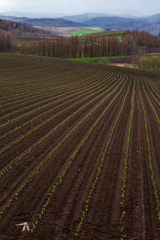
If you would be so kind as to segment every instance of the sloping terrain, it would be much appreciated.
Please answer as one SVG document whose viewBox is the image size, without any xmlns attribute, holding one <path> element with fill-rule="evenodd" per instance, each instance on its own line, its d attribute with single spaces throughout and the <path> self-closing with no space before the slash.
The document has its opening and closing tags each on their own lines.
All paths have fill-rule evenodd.
<svg viewBox="0 0 160 240">
<path fill-rule="evenodd" d="M 35 27 L 31 26 L 18 22 L 10 21 L 8 19 L 8 21 L 0 19 L 0 32 L 8 32 L 16 35 L 31 36 L 37 36 L 48 37 L 52 37 L 56 36 L 54 35 L 53 34 L 43 30 L 34 28 Z"/>
<path fill-rule="evenodd" d="M 20 240 L 79 239 L 83 240 L 114 239 L 159 239 L 160 233 L 160 142 L 160 76 L 158 72 L 145 71 L 107 66 L 100 64 L 22 55 L 6 54 L 0 54 L 0 156 L 0 240 Z"/>
</svg>

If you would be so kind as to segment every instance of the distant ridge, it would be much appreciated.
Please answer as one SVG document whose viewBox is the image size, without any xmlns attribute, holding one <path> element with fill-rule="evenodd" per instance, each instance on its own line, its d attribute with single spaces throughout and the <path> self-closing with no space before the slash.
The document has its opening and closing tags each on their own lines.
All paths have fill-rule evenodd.
<svg viewBox="0 0 160 240">
<path fill-rule="evenodd" d="M 83 23 L 94 18 L 105 17 L 116 17 L 129 18 L 134 19 L 138 18 L 136 16 L 124 15 L 113 14 L 103 13 L 86 13 L 77 15 L 69 16 L 62 17 L 68 20 L 79 22 Z"/>
<path fill-rule="evenodd" d="M 107 24 L 119 23 L 121 22 L 125 23 L 132 22 L 136 21 L 137 19 L 135 20 L 131 18 L 127 18 L 121 17 L 113 16 L 111 17 L 99 17 L 93 18 L 83 23 L 85 23 L 85 24 L 97 27 L 102 27 Z"/>
<path fill-rule="evenodd" d="M 107 24 L 124 23 L 138 22 L 140 23 L 144 22 L 142 23 L 160 23 L 160 14 L 155 14 L 157 15 L 153 15 L 148 17 L 138 18 L 139 17 L 135 18 L 127 18 L 115 16 L 111 16 L 99 17 L 93 18 L 87 21 L 83 22 L 85 24 L 94 26 L 99 27 L 101 27 Z"/>
<path fill-rule="evenodd" d="M 62 27 L 66 26 L 81 27 L 87 26 L 102 27 L 105 29 L 106 26 L 114 30 L 123 30 L 127 29 L 131 30 L 135 29 L 144 30 L 156 35 L 158 34 L 160 29 L 159 25 L 160 21 L 160 14 L 156 14 L 151 16 L 143 17 L 137 17 L 129 16 L 131 17 L 113 16 L 114 15 L 110 16 L 108 14 L 102 13 L 86 13 L 84 14 L 77 15 L 71 16 L 66 16 L 62 18 L 34 18 L 20 17 L 6 16 L 0 15 L 1 20 L 2 19 L 9 20 L 23 23 L 32 26 L 56 26 Z"/>
<path fill-rule="evenodd" d="M 24 23 L 22 24 L 27 24 L 33 26 L 46 26 L 44 25 L 49 26 L 85 26 L 87 25 L 82 23 L 71 21 L 66 19 L 60 18 L 34 18 L 20 17 L 4 16 L 0 15 L 0 18 L 5 20 L 9 20 Z"/>
</svg>

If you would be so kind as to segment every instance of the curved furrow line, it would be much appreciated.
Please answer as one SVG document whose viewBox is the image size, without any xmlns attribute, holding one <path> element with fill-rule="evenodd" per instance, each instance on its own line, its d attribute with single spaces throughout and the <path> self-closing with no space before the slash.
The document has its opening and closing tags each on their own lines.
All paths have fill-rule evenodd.
<svg viewBox="0 0 160 240">
<path fill-rule="evenodd" d="M 114 108 L 109 109 L 112 111 L 114 109 L 114 113 L 110 114 L 106 116 L 106 114 L 104 109 L 101 116 L 99 113 L 99 116 L 90 129 L 86 135 L 81 141 L 80 143 L 69 158 L 70 160 L 71 158 L 70 162 L 66 163 L 66 167 L 63 172 L 61 171 L 60 179 L 59 182 L 55 183 L 52 188 L 48 196 L 48 199 L 46 196 L 46 202 L 43 206 L 40 213 L 41 214 L 36 217 L 38 218 L 41 216 L 46 209 L 47 205 L 49 205 L 52 200 L 48 200 L 53 193 L 56 194 L 55 191 L 58 185 L 62 184 L 64 178 L 67 171 L 70 171 L 70 173 L 68 173 L 69 177 L 72 172 L 74 177 L 75 175 L 78 183 L 79 176 L 78 175 L 84 173 L 82 172 L 81 171 L 81 167 L 83 171 L 83 166 L 87 164 L 87 168 L 85 168 L 86 172 L 82 175 L 81 180 L 84 184 L 85 183 L 85 179 L 88 178 L 88 174 L 89 166 L 92 166 L 92 171 L 94 167 L 94 174 L 96 174 L 96 170 L 98 166 L 98 164 L 96 160 L 96 156 L 95 157 L 94 152 L 92 157 L 88 159 L 88 157 L 87 156 L 88 161 L 90 159 L 90 162 L 86 161 L 86 158 L 83 157 L 85 162 L 81 163 L 76 163 L 73 165 L 74 169 L 74 172 L 72 169 L 70 170 L 70 167 L 73 160 L 75 161 L 79 161 L 79 157 L 76 156 L 79 152 L 84 143 L 86 147 L 85 141 L 89 142 L 88 141 L 89 135 L 91 140 L 93 136 L 91 138 L 90 134 L 92 134 L 91 129 L 93 130 L 96 123 L 98 123 L 98 127 L 99 129 L 99 125 L 98 121 L 102 121 L 101 122 L 103 129 L 105 129 L 109 124 L 108 130 L 110 129 L 110 125 L 111 124 L 112 125 L 114 124 L 112 120 L 110 119 L 110 124 L 105 123 L 107 124 L 105 126 L 103 123 L 103 118 L 105 117 L 107 121 L 111 117 L 106 117 L 109 116 L 113 116 L 112 117 L 118 114 L 117 111 L 117 107 L 116 109 Z M 100 140 L 99 136 L 96 135 L 95 134 L 93 141 L 93 142 L 90 142 L 90 146 L 92 146 L 94 151 L 96 150 L 96 146 L 94 148 L 94 146 L 93 147 L 94 141 L 98 136 L 98 140 Z M 77 187 L 75 179 L 74 180 L 67 177 L 66 179 L 65 177 L 65 183 L 67 178 L 71 185 L 71 183 L 75 184 L 74 188 Z M 58 224 L 62 225 L 62 222 L 65 226 L 64 220 L 65 219 L 59 219 Z M 112 101 L 114 101 L 118 95 L 119 93 L 121 98 L 124 96 L 120 94 L 119 90 Z M 72 193 L 74 194 L 78 193 L 78 197 L 80 193 L 79 188 Z M 41 221 L 40 219 L 38 220 L 42 226 L 44 224 L 43 217 Z M 115 105 L 119 108 L 119 102 L 115 100 Z M 70 193 L 65 192 L 65 197 L 71 196 L 70 195 Z M 87 155 L 91 152 L 89 150 L 84 151 Z M 99 149 L 102 146 L 98 144 L 98 141 L 95 145 L 99 145 L 98 146 Z M 59 239 L 60 239 L 60 235 L 58 237 L 54 235 L 54 238 Z M 52 207 L 52 203 L 48 211 L 49 212 L 50 212 Z M 68 190 L 69 192 L 68 185 L 68 184 L 65 184 Z M 62 240 L 63 238 L 65 239 L 66 235 L 65 236 L 61 236 Z M 56 227 L 53 228 L 58 231 L 62 230 L 60 229 L 55 229 Z M 70 190 L 73 189 L 73 184 L 70 188 Z M 70 203 L 72 203 L 73 199 L 72 200 L 72 201 L 68 203 L 70 208 Z M 37 223 L 36 219 L 33 228 Z M 73 221 L 72 217 L 71 219 L 70 217 L 69 221 Z M 67 215 L 69 210 L 67 210 L 66 215 L 67 219 Z M 101 133 L 98 129 L 98 135 Z M 105 134 L 104 136 L 103 134 L 103 138 L 106 138 Z M 96 152 L 96 155 L 99 154 L 99 152 Z M 123 92 L 125 95 L 125 88 Z M 56 222 L 54 222 L 54 227 L 56 224 Z M 66 199 L 63 201 L 66 202 Z M 107 135 L 109 136 L 109 132 Z M 96 169 L 95 165 L 97 165 Z M 82 190 L 81 195 L 83 191 L 84 190 Z M 56 207 L 58 203 L 57 201 Z M 44 217 L 45 219 L 45 215 L 44 213 Z M 58 200 L 61 201 L 61 199 Z M 93 161 L 94 158 L 94 163 Z M 91 174 L 91 169 L 90 172 Z M 63 222 L 60 221 L 62 220 Z M 56 226 L 59 227 L 61 226 Z M 41 223 L 42 220 L 42 224 Z"/>
<path fill-rule="evenodd" d="M 150 98 L 149 98 L 147 93 L 144 87 L 144 85 L 142 81 L 141 82 L 143 89 L 143 90 L 150 105 L 154 113 L 158 123 L 160 126 L 160 119 L 157 113 L 157 112 L 154 107 L 152 103 L 151 102 Z"/>
<path fill-rule="evenodd" d="M 35 143 L 27 150 L 19 156 L 18 160 L 13 160 L 14 164 L 17 164 L 22 157 L 23 156 L 27 154 L 25 153 L 30 153 L 31 151 L 31 150 L 35 149 L 35 147 L 41 143 L 54 132 L 58 129 L 59 126 L 62 126 L 62 123 L 64 124 L 65 123 L 72 117 L 79 112 L 79 111 L 87 106 L 105 94 L 112 89 L 117 82 L 116 83 L 112 83 L 114 84 L 108 89 L 106 91 L 104 87 L 104 89 L 105 91 L 101 93 L 97 96 L 93 98 L 91 98 L 91 100 L 84 104 L 83 101 L 97 94 L 103 90 L 101 89 L 91 94 L 75 103 L 64 109 L 52 117 L 47 119 L 48 120 L 42 123 L 25 135 L 18 140 L 19 141 L 21 141 L 24 137 L 29 135 L 31 134 L 47 123 L 51 122 L 50 121 L 74 106 L 75 106 L 80 103 L 83 103 L 82 107 L 81 107 L 70 115 L 70 116 L 65 119 L 59 124 L 46 134 L 45 135 L 45 136 L 40 139 Z M 1 170 L 1 172 L 0 177 L 7 172 L 8 172 L 9 169 L 12 169 L 12 165 L 10 162 L 9 165 L 4 168 L 6 169 Z M 106 84 L 109 86 L 111 83 Z M 46 131 L 46 126 L 45 128 L 45 133 Z M 6 157 L 7 159 L 9 158 L 7 157 Z M 12 157 L 13 159 L 13 154 Z M 106 85 L 105 87 L 107 87 Z"/>
<path fill-rule="evenodd" d="M 131 111 L 129 122 L 129 126 L 127 130 L 128 130 L 127 137 L 126 147 L 125 151 L 124 166 L 122 181 L 121 193 L 121 197 L 120 204 L 121 209 L 123 209 L 120 219 L 120 230 L 122 234 L 124 230 L 123 219 L 126 213 L 124 206 L 125 204 L 125 200 L 126 184 L 128 172 L 127 174 L 128 165 L 128 161 L 129 153 L 130 142 L 132 126 L 133 125 L 132 123 L 134 111 L 135 92 L 135 78 L 134 80 L 133 92 L 132 96 Z M 124 236 L 123 234 L 122 237 Z"/>
<path fill-rule="evenodd" d="M 57 96 L 52 97 L 54 96 L 50 97 L 52 98 L 47 98 L 47 99 L 33 104 L 19 109 L 15 111 L 13 111 L 7 114 L 2 116 L 1 118 L 0 116 L 0 119 L 2 119 L 9 116 L 19 112 L 20 111 L 26 110 L 27 108 L 31 107 L 35 107 L 40 104 L 43 103 L 44 103 L 51 100 L 56 98 Z M 67 94 L 75 91 L 76 92 L 75 88 L 74 90 L 71 91 L 66 93 Z M 59 96 L 61 96 L 66 95 L 64 93 Z"/>
<path fill-rule="evenodd" d="M 154 99 L 156 101 L 159 106 L 160 104 L 159 99 L 160 101 L 160 97 L 159 93 L 157 93 L 154 89 L 152 85 L 152 84 L 151 80 L 150 82 L 147 82 L 144 78 L 143 80 L 148 90 Z"/>
<path fill-rule="evenodd" d="M 85 82 L 84 87 L 86 85 L 87 88 L 87 84 L 89 84 L 88 80 L 86 84 L 86 81 L 87 79 L 84 80 L 80 82 L 79 81 L 81 78 L 82 77 L 78 78 L 77 77 L 76 82 L 69 84 L 67 84 L 67 88 L 74 88 L 75 86 L 78 87 L 79 86 L 80 87 L 84 81 L 84 84 Z M 63 88 L 66 89 L 66 86 L 63 87 L 62 83 L 61 85 L 55 88 L 55 86 L 53 86 L 53 88 L 54 92 L 59 89 L 60 89 L 61 92 L 63 89 Z M 88 77 L 88 78 L 92 79 L 92 75 Z M 14 98 L 10 99 L 11 100 L 13 100 L 14 99 L 16 94 L 14 94 Z M 33 96 L 33 89 L 31 89 L 32 94 Z M 44 86 L 43 89 L 42 91 L 44 91 Z M 62 82 L 62 78 L 60 78 L 61 80 Z M 22 89 L 23 93 L 24 95 L 24 92 Z M 39 93 L 39 91 L 36 92 Z M 6 100 L 8 101 L 9 99 Z M 66 77 L 65 78 L 66 80 Z M 37 90 L 37 87 L 36 88 Z M 47 88 L 48 90 L 48 87 Z M 7 95 L 8 97 L 8 94 Z"/>
<path fill-rule="evenodd" d="M 29 123 L 33 122 L 33 121 L 47 113 L 54 111 L 53 110 L 53 108 L 50 109 L 46 111 L 42 111 L 44 112 L 40 114 L 26 122 L 21 125 L 17 126 L 16 124 L 16 128 L 9 131 L 10 132 L 5 131 L 5 135 L 4 133 L 0 138 L 1 139 L 12 133 L 18 129 L 19 129 L 24 126 L 28 124 Z M 102 80 L 101 82 L 96 85 L 95 85 L 94 84 L 92 88 L 92 85 L 91 85 L 90 89 L 94 88 L 95 87 L 98 89 L 101 87 L 102 88 L 105 83 L 106 80 Z M 108 78 L 107 81 L 111 81 L 112 79 L 113 78 Z M 89 90 L 88 93 L 90 92 Z"/>
<path fill-rule="evenodd" d="M 157 238 L 159 233 L 158 229 L 160 226 L 160 217 L 160 185 L 158 181 L 157 181 L 159 178 L 159 174 L 157 174 L 156 165 L 155 160 L 156 162 L 156 158 L 153 157 L 154 147 L 151 148 L 152 139 L 152 135 L 150 132 L 150 130 L 151 126 L 149 125 L 148 114 L 147 112 L 150 111 L 147 109 L 146 111 L 146 102 L 149 102 L 150 105 L 153 110 L 153 105 L 150 104 L 150 100 L 144 88 L 143 82 L 141 81 L 142 86 L 142 90 L 140 89 L 140 85 L 138 81 L 138 86 L 140 98 L 141 105 L 143 110 L 145 130 L 145 135 L 147 148 L 148 168 L 148 169 L 150 173 L 150 183 L 152 186 L 153 187 L 149 190 L 153 193 L 155 202 L 154 203 L 153 201 L 151 206 L 153 210 L 155 208 L 156 213 L 157 211 L 157 218 L 155 214 L 154 219 L 154 226 L 152 222 L 152 229 L 154 229 L 154 232 L 156 235 Z M 145 101 L 145 97 L 147 98 L 148 101 Z M 153 217 L 152 220 L 153 222 Z M 142 96 L 143 94 L 143 98 Z"/>
<path fill-rule="evenodd" d="M 101 72 L 99 72 L 97 76 L 101 74 Z M 84 82 L 85 84 L 85 79 L 81 82 Z M 74 83 L 75 87 L 76 85 L 76 83 Z M 95 75 L 95 71 L 93 74 Z M 72 85 L 71 86 L 74 84 L 72 82 Z M 61 85 L 60 87 L 62 87 L 62 84 Z M 64 81 L 67 82 L 67 80 Z M 62 83 L 62 81 L 60 82 Z M 91 77 L 91 76 L 90 75 L 90 77 Z M 80 78 L 81 80 L 81 77 Z M 88 78 L 88 77 L 87 76 L 87 78 Z M 72 79 L 72 78 L 71 77 L 71 79 Z"/>
<path fill-rule="evenodd" d="M 53 107 L 50 109 L 40 114 L 39 116 L 41 116 L 47 113 L 51 112 L 55 109 L 66 104 L 67 103 L 71 102 L 76 99 L 77 99 L 83 95 L 86 94 L 88 94 L 94 90 L 90 90 L 89 92 L 88 90 L 84 89 L 84 91 L 81 90 L 79 93 L 83 92 L 84 93 L 80 95 L 78 93 L 78 96 L 72 99 L 66 100 L 68 101 L 63 102 L 55 107 L 53 109 Z M 4 129 L 6 133 L 1 136 L 0 139 L 5 137 L 6 136 L 10 133 L 14 132 L 16 130 L 21 128 L 21 127 L 26 125 L 27 124 L 31 122 L 37 118 L 37 116 L 32 119 L 26 122 L 19 126 L 16 126 L 16 128 L 11 130 L 8 132 L 6 132 L 5 128 L 2 129 Z M 97 92 L 101 91 L 103 89 L 109 85 L 108 84 L 111 84 L 110 83 L 110 82 L 114 81 L 112 80 L 111 79 L 109 83 L 109 80 L 108 78 L 108 83 L 107 85 L 105 84 L 104 84 L 101 86 L 97 87 Z M 63 98 L 54 102 L 61 101 L 66 98 Z M 69 96 L 72 96 L 70 97 L 74 96 L 74 94 Z M 90 89 L 94 88 L 95 87 L 91 87 Z M 2 149 L 1 151 L 6 151 Z M 85 93 L 86 90 L 88 92 Z M 100 87 L 100 90 L 98 90 L 99 89 Z M 115 81 L 115 78 L 114 80 Z M 76 94 L 77 96 L 77 93 Z M 42 123 L 41 124 L 42 126 Z M 4 144 L 4 141 L 3 142 Z"/>
<path fill-rule="evenodd" d="M 145 79 L 150 86 L 153 92 L 159 97 L 160 97 L 159 92 L 160 92 L 156 86 L 155 85 L 153 81 L 154 80 L 149 80 Z"/>
<path fill-rule="evenodd" d="M 15 195 L 14 199 L 18 199 L 19 194 L 23 191 L 26 186 L 34 180 L 36 176 L 39 172 L 43 166 L 52 156 L 55 152 L 55 151 L 59 149 L 62 144 L 67 140 L 72 133 L 76 131 L 83 122 L 103 103 L 105 102 L 107 98 L 113 94 L 119 86 L 121 84 L 117 84 L 119 85 L 112 91 L 102 100 L 93 108 L 84 116 L 84 118 L 79 121 L 63 138 L 58 144 L 57 146 L 53 148 L 51 152 L 48 154 L 47 155 L 43 161 L 37 166 L 35 171 L 34 172 L 25 182 L 18 190 L 14 195 Z M 1 212 L 1 217 L 8 208 L 9 207 L 12 205 L 12 200 L 9 200 L 8 204 L 3 209 Z"/>
<path fill-rule="evenodd" d="M 127 171 L 127 176 L 125 184 L 126 185 L 125 190 L 124 203 L 122 200 L 121 220 L 120 218 L 121 224 L 120 228 L 121 230 L 121 239 L 129 239 L 133 238 L 145 240 L 147 236 L 151 236 L 150 228 L 146 228 L 151 224 L 150 219 L 150 215 L 146 211 L 145 204 L 146 206 L 146 197 L 148 193 L 147 189 L 144 187 L 148 185 L 147 184 L 145 178 L 145 158 L 146 160 L 145 154 L 146 150 L 145 139 L 145 129 L 144 124 L 142 120 L 143 119 L 143 115 L 140 102 L 140 97 L 138 91 L 138 78 L 136 78 L 135 92 L 134 111 L 132 122 L 132 126 L 130 136 L 130 145 L 128 150 Z"/>
<path fill-rule="evenodd" d="M 64 163 L 63 169 L 65 170 L 61 171 L 60 180 L 61 182 L 63 177 L 64 176 L 66 171 L 67 171 L 67 169 L 75 157 L 75 156 L 79 150 L 83 145 L 84 143 L 87 139 L 91 133 L 95 126 L 96 125 L 97 125 L 99 120 L 100 120 L 101 117 L 98 117 L 97 121 L 93 124 L 89 131 L 86 135 L 83 141 L 83 138 L 82 140 L 75 150 L 72 154 L 72 160 L 70 160 L 68 164 L 66 163 Z M 116 98 L 119 93 L 120 95 L 120 93 L 124 87 L 125 83 L 126 85 L 126 80 L 125 82 L 119 91 L 113 99 L 112 97 L 112 101 L 109 104 L 106 109 L 107 110 L 112 103 Z M 105 113 L 103 110 L 102 115 L 102 117 Z M 77 124 L 77 128 L 79 125 L 80 124 Z M 64 140 L 67 138 L 65 137 L 63 140 Z M 93 108 L 92 111 L 93 113 Z M 84 130 L 86 131 L 85 128 Z M 51 161 L 50 163 L 52 163 Z M 96 117 L 96 114 L 95 115 Z M 85 118 L 86 120 L 86 117 Z"/>
<path fill-rule="evenodd" d="M 109 139 L 108 137 L 106 145 L 105 147 L 100 160 L 99 166 L 98 166 L 96 174 L 89 191 L 88 194 L 87 198 L 85 199 L 83 208 L 81 212 L 81 216 L 79 220 L 78 224 L 75 229 L 74 234 L 76 237 L 78 236 L 81 229 L 83 223 L 86 218 L 87 212 L 89 211 L 89 207 L 90 199 L 91 199 L 93 195 L 97 184 L 100 177 L 101 173 L 103 170 L 103 165 L 106 154 L 109 146 L 112 139 L 113 134 L 116 127 L 118 121 L 120 117 L 124 107 L 126 100 L 128 94 L 130 89 L 131 84 L 131 80 L 130 83 L 124 98 L 122 105 L 112 128 L 110 132 Z"/>
<path fill-rule="evenodd" d="M 95 75 L 95 70 L 94 73 Z M 63 74 L 64 76 L 64 73 Z M 33 77 L 33 76 L 32 75 L 32 77 Z M 71 79 L 72 79 L 72 78 L 71 77 Z M 24 90 L 23 89 L 23 91 L 24 91 Z"/>
<path fill-rule="evenodd" d="M 81 79 L 83 79 L 81 75 L 78 79 L 78 77 L 76 77 L 76 81 L 73 82 L 75 83 L 67 84 L 67 88 L 69 88 L 71 85 L 72 89 L 75 85 L 77 87 L 79 86 L 80 87 L 84 81 L 84 86 L 85 86 L 87 87 L 91 82 L 94 83 L 94 80 L 91 73 L 89 76 L 85 75 L 85 79 L 83 80 L 81 80 L 81 82 L 78 81 Z M 53 88 L 55 93 L 55 90 L 60 89 L 61 92 L 63 89 L 63 88 L 66 89 L 66 86 L 63 87 L 62 83 L 61 85 L 55 88 L 55 87 Z M 100 72 L 98 73 L 100 74 L 95 75 L 95 73 L 92 74 L 94 74 L 94 78 L 100 76 L 104 75 Z M 64 80 L 63 82 L 61 77 L 60 80 L 61 78 L 61 83 L 64 82 Z M 66 77 L 64 77 L 66 82 L 67 81 L 69 80 L 66 80 Z M 91 79 L 89 83 L 88 79 Z M 113 75 L 113 72 L 112 73 Z M 109 73 L 108 74 L 109 76 Z M 78 82 L 78 85 L 77 84 Z M 33 93 L 33 90 L 32 91 Z M 35 92 L 34 93 L 35 95 Z"/>
</svg>

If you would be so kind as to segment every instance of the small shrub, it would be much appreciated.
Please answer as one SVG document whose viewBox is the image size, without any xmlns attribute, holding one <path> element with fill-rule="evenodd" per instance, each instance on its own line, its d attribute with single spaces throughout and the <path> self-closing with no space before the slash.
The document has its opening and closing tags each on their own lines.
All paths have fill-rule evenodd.
<svg viewBox="0 0 160 240">
<path fill-rule="evenodd" d="M 138 57 L 133 60 L 133 64 L 135 64 L 135 66 L 139 69 L 145 69 L 160 70 L 160 56 L 140 56 L 142 57 Z"/>
</svg>

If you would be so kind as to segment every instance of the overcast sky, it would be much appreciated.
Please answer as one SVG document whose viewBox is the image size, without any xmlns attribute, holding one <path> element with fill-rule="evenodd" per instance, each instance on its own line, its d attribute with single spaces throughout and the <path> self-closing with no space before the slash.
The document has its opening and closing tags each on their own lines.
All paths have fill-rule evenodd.
<svg viewBox="0 0 160 240">
<path fill-rule="evenodd" d="M 67 14 L 76 14 L 90 12 L 112 13 L 116 13 L 131 14 L 136 12 L 143 15 L 150 15 L 158 13 L 160 13 L 160 0 L 0 0 L 0 12 L 9 11 L 33 12 L 44 13 L 50 13 L 48 14 L 60 12 Z"/>
</svg>

